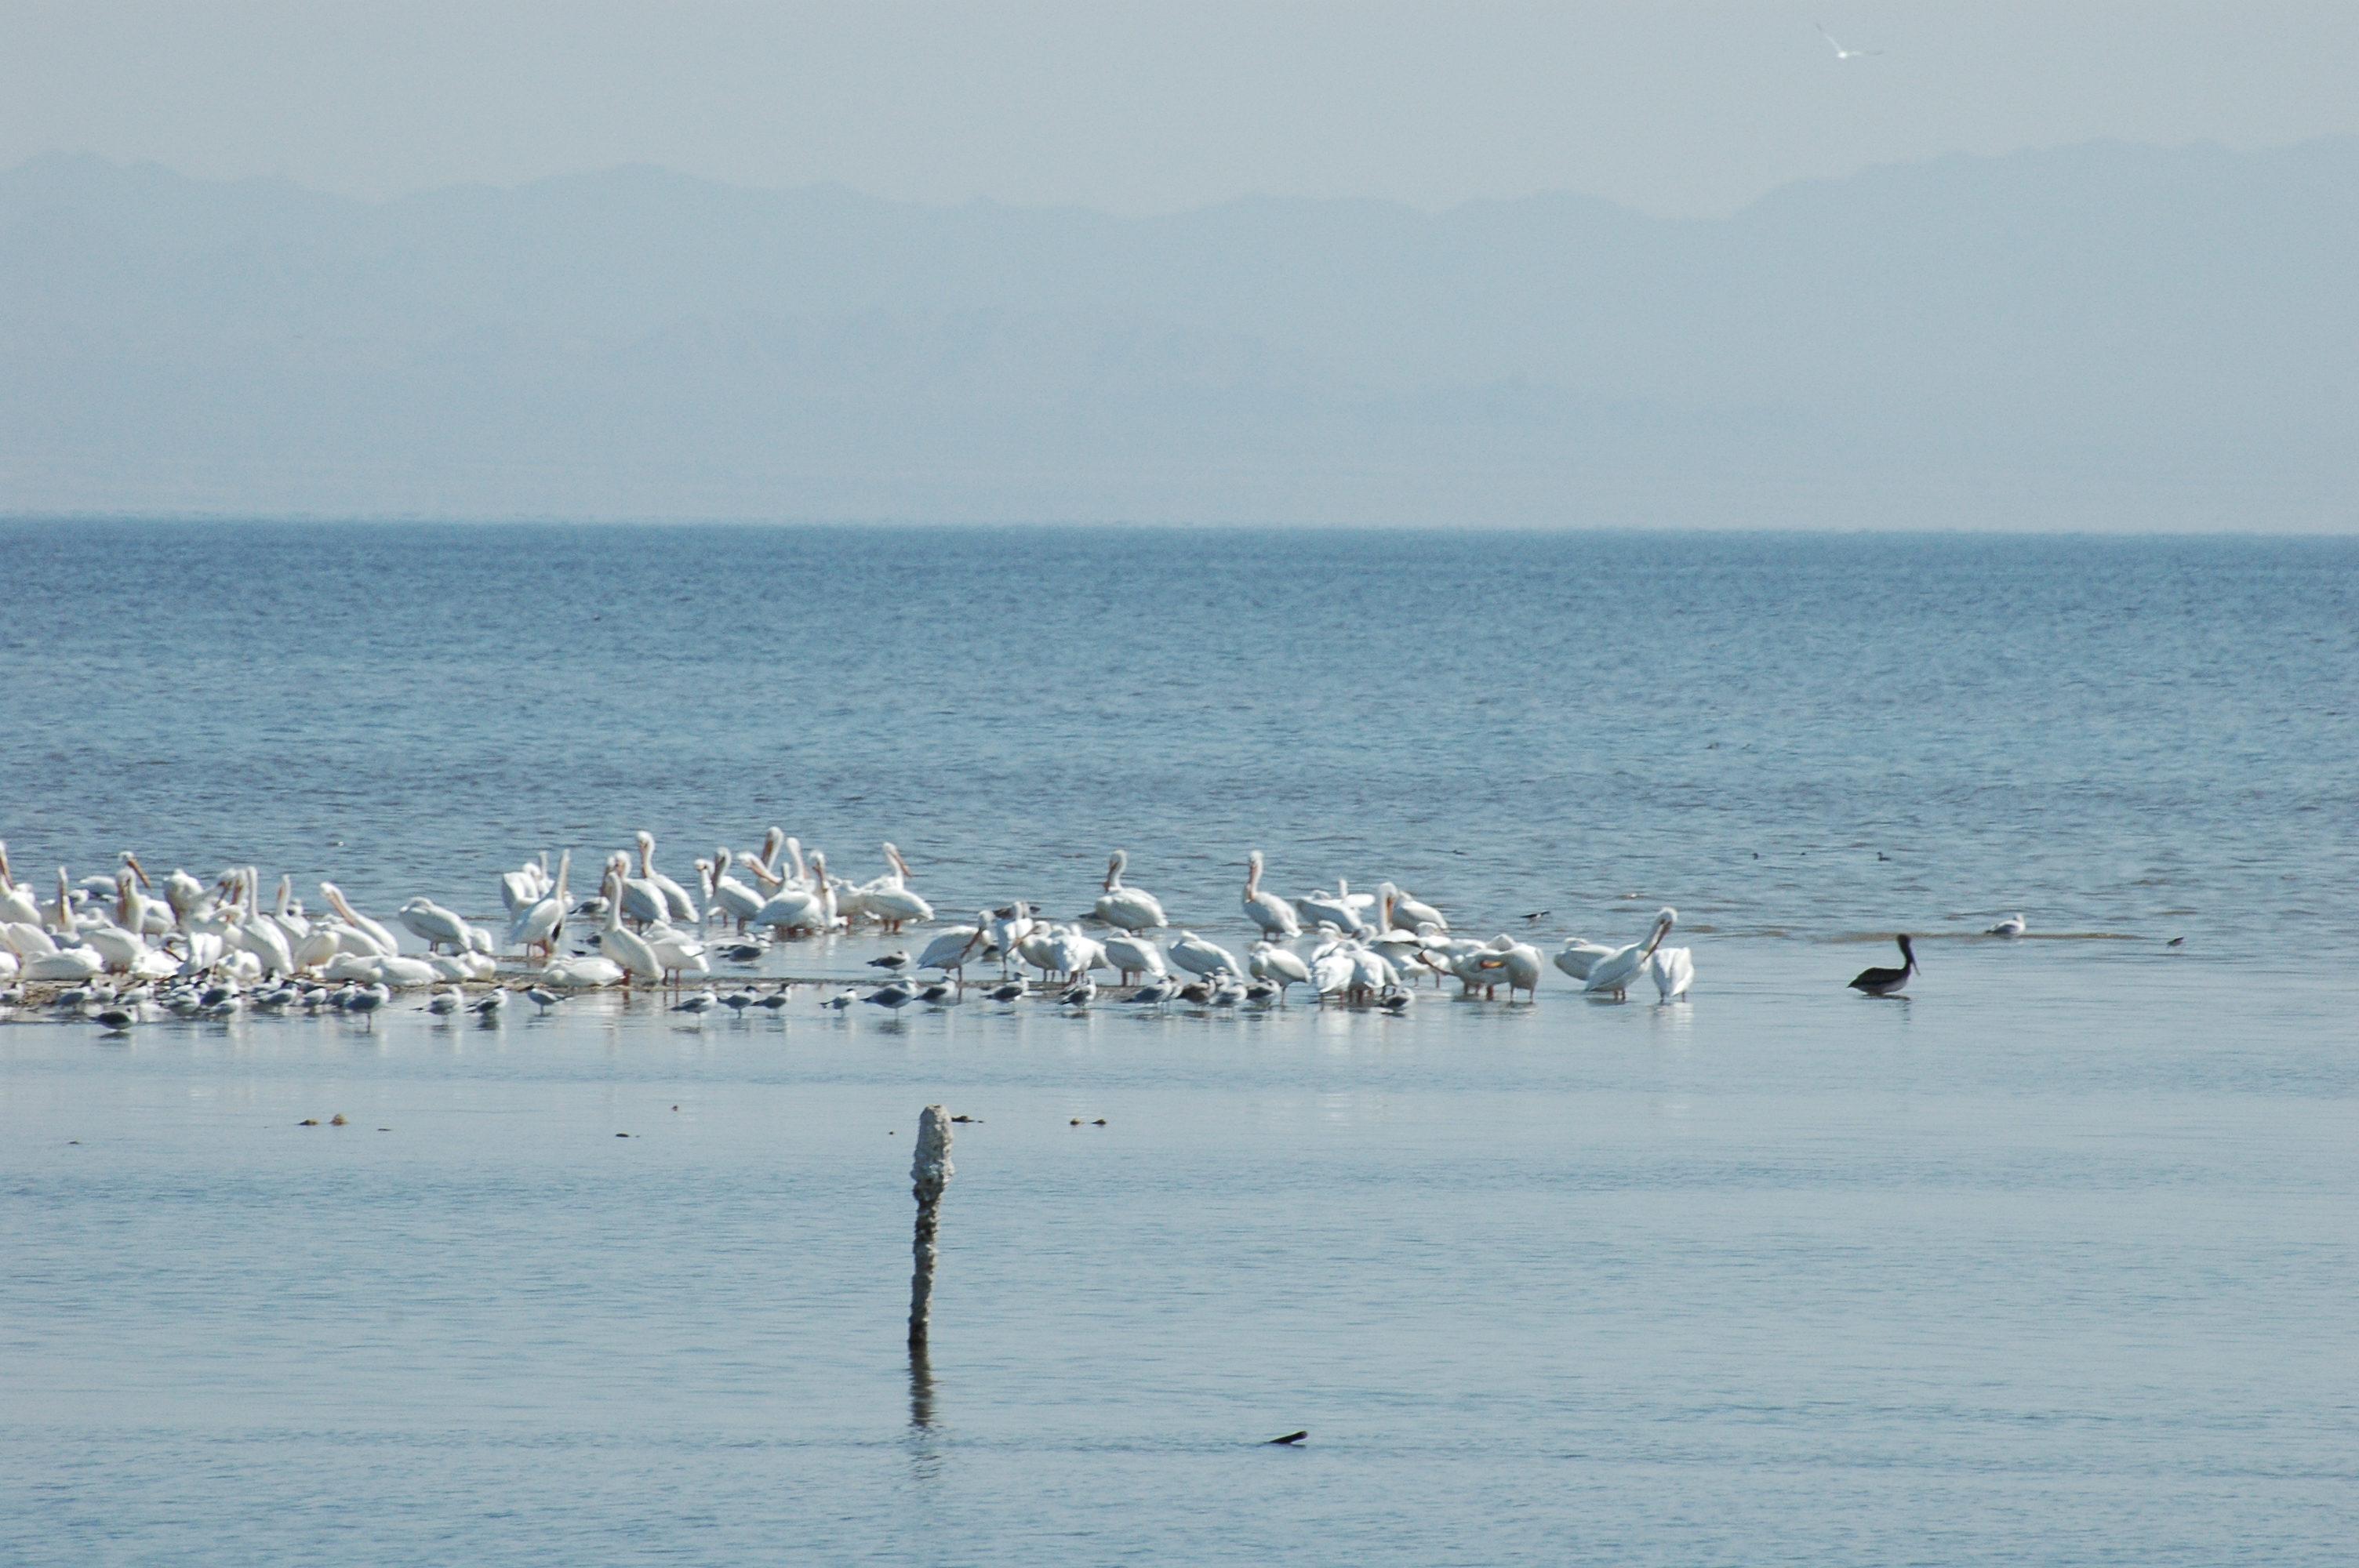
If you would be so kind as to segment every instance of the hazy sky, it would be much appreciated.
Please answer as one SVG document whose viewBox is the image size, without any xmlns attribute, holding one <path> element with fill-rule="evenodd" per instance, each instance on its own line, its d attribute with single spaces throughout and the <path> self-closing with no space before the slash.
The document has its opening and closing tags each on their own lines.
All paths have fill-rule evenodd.
<svg viewBox="0 0 2359 1568">
<path fill-rule="evenodd" d="M 1995 153 L 2105 136 L 2167 145 L 2210 139 L 2245 148 L 2359 129 L 2359 3 L 1886 5 L 1866 0 L 1765 0 L 1756 4 L 1204 3 L 569 4 L 227 5 L 0 0 L 0 166 L 50 149 L 89 151 L 213 177 L 277 173 L 315 187 L 374 197 L 473 180 L 506 185 L 556 173 L 643 162 L 755 186 L 837 180 L 881 195 L 935 201 L 1075 202 L 1128 213 L 1178 210 L 1250 192 L 1394 198 L 1433 209 L 1473 198 L 1570 189 L 1666 214 L 1722 214 L 1784 181 L 1953 151 Z M 1882 54 L 1838 61 L 1814 21 L 1850 47 Z"/>
</svg>

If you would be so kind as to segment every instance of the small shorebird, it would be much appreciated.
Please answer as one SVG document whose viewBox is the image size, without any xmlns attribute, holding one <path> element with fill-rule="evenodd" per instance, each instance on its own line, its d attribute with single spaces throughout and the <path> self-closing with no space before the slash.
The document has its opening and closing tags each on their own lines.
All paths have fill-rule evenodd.
<svg viewBox="0 0 2359 1568">
<path fill-rule="evenodd" d="M 1909 936 L 1901 934 L 1896 939 L 1905 963 L 1901 968 L 1871 968 L 1864 970 L 1850 982 L 1851 988 L 1871 996 L 1882 997 L 1898 994 L 1904 989 L 1919 968 Z"/>
</svg>

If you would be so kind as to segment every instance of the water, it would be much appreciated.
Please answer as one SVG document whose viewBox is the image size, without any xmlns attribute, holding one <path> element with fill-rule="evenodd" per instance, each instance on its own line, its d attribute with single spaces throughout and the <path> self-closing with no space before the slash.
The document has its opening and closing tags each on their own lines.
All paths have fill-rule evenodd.
<svg viewBox="0 0 2359 1568">
<path fill-rule="evenodd" d="M 2359 1511 L 2354 1022 L 2354 546 L 2347 542 L 1657 538 L 1194 533 L 9 526 L 0 811 L 17 871 L 243 863 L 338 881 L 379 915 L 416 891 L 487 914 L 491 871 L 542 848 L 600 851 L 648 826 L 670 868 L 779 822 L 861 878 L 891 837 L 946 911 L 1018 892 L 1074 913 L 1116 843 L 1177 919 L 1233 946 L 1242 849 L 1264 848 L 1278 887 L 1401 880 L 1468 927 L 1632 939 L 1658 902 L 1680 907 L 1701 975 L 1688 1005 L 1584 1003 L 1553 974 L 1537 1006 L 1425 1000 L 1408 1016 L 1069 1017 L 1038 1007 L 701 1022 L 604 997 L 493 1027 L 289 1020 L 153 1027 L 108 1045 L 86 1024 L 0 1028 L 0 1559 L 42 1562 L 1124 1561 L 1766 1563 L 2344 1561 Z M 908 1140 L 928 1100 L 983 1118 L 960 1129 L 929 1379 L 905 1359 Z M 1842 987 L 1895 928 L 1934 935 L 1913 1000 L 1865 1002 Z M 865 937 L 773 956 L 771 970 L 852 976 L 884 943 Z M 1963 936 L 2020 907 L 2033 940 Z"/>
</svg>

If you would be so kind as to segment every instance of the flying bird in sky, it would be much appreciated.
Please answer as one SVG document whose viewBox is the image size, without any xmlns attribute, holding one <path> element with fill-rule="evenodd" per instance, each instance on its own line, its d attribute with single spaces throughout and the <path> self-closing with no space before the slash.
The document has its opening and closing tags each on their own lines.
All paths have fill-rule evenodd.
<svg viewBox="0 0 2359 1568">
<path fill-rule="evenodd" d="M 1821 25 L 1814 24 L 1817 29 L 1831 46 L 1839 60 L 1880 56 L 1883 51 L 1877 50 L 1849 49 L 1841 45 Z"/>
</svg>

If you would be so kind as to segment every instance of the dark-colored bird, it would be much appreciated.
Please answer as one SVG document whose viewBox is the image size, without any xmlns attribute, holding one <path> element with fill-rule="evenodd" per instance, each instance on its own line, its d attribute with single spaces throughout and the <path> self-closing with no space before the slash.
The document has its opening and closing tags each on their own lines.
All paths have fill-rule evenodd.
<svg viewBox="0 0 2359 1568">
<path fill-rule="evenodd" d="M 1011 1002 L 1025 996 L 1027 990 L 1027 983 L 1020 978 L 1001 984 L 987 990 L 984 994 L 987 1000 L 1003 1003 Z"/>
<path fill-rule="evenodd" d="M 1895 938 L 1905 961 L 1901 968 L 1871 968 L 1864 970 L 1850 982 L 1850 987 L 1867 995 L 1881 997 L 1897 994 L 1903 990 L 1919 968 L 1909 936 L 1901 934 Z"/>
<path fill-rule="evenodd" d="M 866 961 L 867 966 L 896 973 L 907 968 L 910 961 L 910 955 L 905 950 L 897 950 Z"/>
<path fill-rule="evenodd" d="M 1306 1428 L 1268 1441 L 1263 1445 L 1294 1445 L 1302 1443 L 1310 1435 Z"/>
<path fill-rule="evenodd" d="M 1536 922 L 1552 913 L 1547 909 L 1542 911 L 1527 913 L 1520 917 L 1527 922 Z"/>
</svg>

